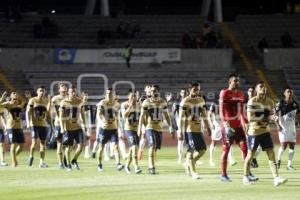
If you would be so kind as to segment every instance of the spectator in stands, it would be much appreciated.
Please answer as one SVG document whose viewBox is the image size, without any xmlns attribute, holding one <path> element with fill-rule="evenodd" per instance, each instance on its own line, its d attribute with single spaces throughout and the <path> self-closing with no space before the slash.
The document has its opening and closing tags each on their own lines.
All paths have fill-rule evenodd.
<svg viewBox="0 0 300 200">
<path fill-rule="evenodd" d="M 209 34 L 208 32 L 204 38 L 206 39 L 206 47 L 209 48 L 216 48 L 218 44 L 218 40 L 216 35 L 215 32 L 211 31 Z"/>
<path fill-rule="evenodd" d="M 212 30 L 209 24 L 208 23 L 204 23 L 201 29 L 201 32 L 205 39 L 206 39 L 206 38 L 208 35 L 209 34 L 213 31 Z"/>
<path fill-rule="evenodd" d="M 55 21 L 50 19 L 50 18 L 46 16 L 47 17 L 43 17 L 41 23 L 37 24 L 35 24 L 33 28 L 34 36 L 36 38 L 57 38 L 58 28 Z"/>
<path fill-rule="evenodd" d="M 285 32 L 281 37 L 281 43 L 283 48 L 290 48 L 294 46 L 293 44 L 293 40 L 289 32 Z"/>
<path fill-rule="evenodd" d="M 141 28 L 139 24 L 136 24 L 133 28 L 133 38 L 140 38 L 141 36 Z"/>
<path fill-rule="evenodd" d="M 117 27 L 117 33 L 119 38 L 129 38 L 130 33 L 129 35 L 130 24 L 129 23 L 124 21 L 120 21 L 120 22 Z"/>
<path fill-rule="evenodd" d="M 195 39 L 195 44 L 196 48 L 205 48 L 206 46 L 204 39 L 204 37 L 200 34 L 198 34 Z"/>
<path fill-rule="evenodd" d="M 130 43 L 128 43 L 125 48 L 123 55 L 123 57 L 126 61 L 127 67 L 130 68 L 130 62 L 132 54 L 132 47 Z"/>
<path fill-rule="evenodd" d="M 263 53 L 264 49 L 270 48 L 269 47 L 269 45 L 265 37 L 263 37 L 258 43 L 258 48 L 261 53 Z"/>
<path fill-rule="evenodd" d="M 193 46 L 194 42 L 192 38 L 188 32 L 186 32 L 182 35 L 181 44 L 182 42 L 182 47 L 185 48 L 193 48 L 194 44 Z"/>
</svg>

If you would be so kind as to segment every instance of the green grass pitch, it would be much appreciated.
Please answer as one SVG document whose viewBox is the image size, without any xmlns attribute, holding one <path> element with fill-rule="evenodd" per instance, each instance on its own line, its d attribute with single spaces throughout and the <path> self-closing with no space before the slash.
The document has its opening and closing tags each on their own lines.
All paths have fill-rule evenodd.
<svg viewBox="0 0 300 200">
<path fill-rule="evenodd" d="M 202 160 L 204 163 L 196 168 L 201 178 L 200 180 L 193 180 L 186 174 L 182 165 L 177 164 L 176 155 L 176 149 L 173 147 L 165 147 L 158 152 L 157 161 L 157 169 L 160 173 L 156 175 L 147 175 L 147 159 L 140 162 L 143 172 L 139 175 L 132 174 L 128 175 L 124 171 L 118 172 L 113 161 L 108 161 L 104 162 L 104 172 L 98 172 L 96 166 L 96 162 L 93 158 L 87 159 L 80 157 L 79 162 L 81 166 L 80 172 L 75 169 L 71 172 L 58 169 L 55 151 L 47 151 L 46 158 L 49 168 L 45 169 L 38 168 L 39 155 L 36 151 L 34 165 L 30 169 L 26 164 L 28 152 L 22 152 L 19 158 L 19 165 L 17 168 L 5 167 L 0 167 L 0 200 L 32 200 L 36 199 L 43 200 L 77 200 L 81 199 L 106 200 L 131 200 L 135 199 L 142 200 L 176 199 L 199 200 L 234 200 L 238 199 L 273 200 L 287 200 L 300 199 L 300 155 L 296 153 L 294 167 L 299 170 L 293 171 L 288 171 L 285 169 L 287 158 L 287 150 L 282 160 L 283 160 L 282 167 L 279 171 L 280 175 L 289 179 L 287 183 L 279 187 L 274 187 L 272 178 L 265 152 L 261 153 L 258 158 L 260 167 L 251 171 L 261 179 L 255 185 L 245 186 L 242 183 L 243 167 L 239 150 L 235 146 L 234 154 L 238 164 L 228 169 L 229 176 L 232 178 L 233 182 L 229 183 L 223 183 L 219 181 L 219 167 L 211 168 L 208 164 L 208 153 L 207 151 Z M 216 158 L 220 158 L 220 153 L 221 149 L 218 145 Z M 9 161 L 9 154 L 6 152 L 6 161 Z M 217 167 L 220 159 L 216 159 Z"/>
</svg>

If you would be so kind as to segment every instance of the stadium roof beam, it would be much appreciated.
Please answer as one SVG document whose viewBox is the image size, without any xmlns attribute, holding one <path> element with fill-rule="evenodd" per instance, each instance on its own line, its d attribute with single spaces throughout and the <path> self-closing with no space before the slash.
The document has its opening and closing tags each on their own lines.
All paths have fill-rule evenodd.
<svg viewBox="0 0 300 200">
<path fill-rule="evenodd" d="M 106 17 L 108 17 L 110 15 L 109 6 L 109 0 L 100 0 L 100 12 L 101 16 Z M 86 5 L 85 14 L 86 15 L 93 15 L 95 8 L 97 0 L 88 0 Z"/>
<path fill-rule="evenodd" d="M 215 2 L 213 4 L 214 8 L 214 18 L 215 22 L 222 22 L 223 20 L 222 4 L 222 0 L 207 0 L 203 0 L 201 10 L 201 16 L 204 20 L 208 20 L 208 18 L 212 2 L 213 1 Z"/>
</svg>

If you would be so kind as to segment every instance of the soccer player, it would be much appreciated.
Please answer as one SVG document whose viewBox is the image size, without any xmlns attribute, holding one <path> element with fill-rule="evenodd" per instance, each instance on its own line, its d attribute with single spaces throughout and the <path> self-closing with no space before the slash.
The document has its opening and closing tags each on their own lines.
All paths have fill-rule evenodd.
<svg viewBox="0 0 300 200">
<path fill-rule="evenodd" d="M 145 94 L 141 96 L 139 100 L 141 105 L 146 99 L 147 99 L 151 97 L 151 86 L 150 84 L 146 84 L 144 88 L 144 90 Z M 143 156 L 143 150 L 146 144 L 146 139 L 144 138 L 140 138 L 139 148 L 138 153 L 138 160 L 141 160 Z M 142 132 L 145 133 L 145 128 L 143 125 Z"/>
<path fill-rule="evenodd" d="M 203 98 L 198 96 L 198 83 L 196 83 L 191 85 L 189 95 L 182 100 L 180 104 L 179 123 L 179 139 L 182 139 L 185 133 L 185 140 L 187 147 L 186 165 L 187 165 L 188 172 L 192 177 L 192 179 L 199 179 L 199 176 L 196 171 L 196 163 L 204 154 L 206 150 L 206 145 L 203 136 L 203 132 L 201 122 L 202 119 L 206 127 L 209 135 L 211 134 L 211 130 L 208 123 L 207 119 L 205 106 L 205 102 Z"/>
<path fill-rule="evenodd" d="M 34 158 L 34 152 L 37 144 L 37 140 L 39 137 L 40 143 L 40 160 L 39 167 L 41 168 L 45 168 L 49 166 L 45 164 L 45 143 L 48 131 L 47 130 L 47 123 L 51 124 L 50 107 L 50 103 L 49 98 L 45 97 L 46 93 L 45 88 L 44 86 L 39 86 L 37 90 L 37 96 L 30 99 L 27 105 L 26 112 L 26 120 L 27 128 L 30 128 L 31 130 L 32 141 L 30 149 L 30 153 L 28 161 L 28 166 L 32 166 Z"/>
<path fill-rule="evenodd" d="M 278 168 L 280 168 L 282 155 L 288 146 L 289 146 L 288 157 L 287 170 L 295 170 L 292 164 L 294 157 L 295 152 L 296 136 L 296 130 L 295 121 L 297 116 L 298 122 L 300 122 L 300 111 L 297 102 L 294 100 L 293 91 L 290 87 L 286 87 L 283 94 L 284 98 L 276 105 L 276 112 L 278 116 L 278 120 L 276 124 L 277 124 L 279 131 L 279 140 L 281 145 L 278 151 L 277 164 Z"/>
<path fill-rule="evenodd" d="M 129 91 L 128 96 L 128 101 L 125 102 L 121 104 L 121 111 L 125 121 L 124 122 L 124 131 L 128 141 L 129 145 L 130 146 L 126 165 L 125 166 L 125 170 L 128 174 L 129 173 L 131 172 L 130 167 L 132 160 L 135 168 L 135 173 L 138 174 L 142 172 L 142 171 L 138 165 L 137 153 L 139 142 L 139 138 L 137 134 L 138 127 L 140 114 L 141 106 L 137 98 L 136 92 L 134 91 Z"/>
<path fill-rule="evenodd" d="M 81 96 L 83 104 L 83 110 L 85 117 L 85 125 L 86 129 L 85 136 L 86 141 L 85 145 L 85 149 L 84 158 L 89 158 L 91 157 L 90 152 L 91 147 L 92 125 L 92 106 L 88 104 L 88 93 L 86 92 L 82 92 Z"/>
<path fill-rule="evenodd" d="M 263 151 L 266 151 L 268 158 L 270 166 L 274 179 L 274 185 L 278 186 L 286 182 L 288 180 L 283 178 L 279 177 L 275 158 L 274 147 L 271 136 L 270 131 L 269 125 L 271 120 L 276 120 L 275 110 L 273 101 L 267 97 L 267 90 L 265 86 L 264 82 L 259 82 L 256 86 L 256 96 L 250 99 L 247 104 L 247 116 L 249 123 L 249 128 L 247 134 L 248 155 L 245 160 L 244 167 L 244 172 L 243 183 L 246 185 L 252 184 L 255 180 L 253 178 L 250 174 L 250 164 L 252 159 L 255 154 L 256 150 L 259 145 L 261 146 Z"/>
<path fill-rule="evenodd" d="M 253 157 L 251 164 L 251 167 L 256 168 L 258 168 L 258 164 L 257 159 L 256 159 L 260 152 L 261 152 L 261 148 L 259 145 L 254 156 Z M 248 103 L 248 99 L 249 100 L 255 96 L 255 87 L 249 87 L 247 91 L 247 96 L 248 96 L 247 101 Z"/>
<path fill-rule="evenodd" d="M 73 86 L 68 89 L 68 98 L 63 100 L 60 105 L 60 115 L 61 133 L 63 133 L 63 138 L 62 143 L 66 146 L 65 151 L 65 155 L 67 163 L 67 170 L 70 171 L 72 170 L 72 165 L 78 169 L 76 170 L 81 170 L 78 161 L 77 161 L 82 151 L 84 143 L 84 131 L 86 131 L 84 110 L 83 106 L 82 99 L 77 96 L 77 89 Z M 77 147 L 74 155 L 72 159 L 70 154 L 74 143 L 74 139 L 76 141 Z"/>
<path fill-rule="evenodd" d="M 23 146 L 25 142 L 25 138 L 23 133 L 22 120 L 22 111 L 26 102 L 22 100 L 18 93 L 16 92 L 11 92 L 10 97 L 10 101 L 6 102 L 0 104 L 0 109 L 4 108 L 8 111 L 6 124 L 7 132 L 10 144 L 10 150 L 12 162 L 12 167 L 16 167 L 18 164 L 17 160 L 17 156 L 22 152 Z"/>
<path fill-rule="evenodd" d="M 4 116 L 4 109 L 2 108 L 0 108 L 0 166 L 7 166 L 9 165 L 5 162 L 4 157 L 4 148 L 3 143 L 4 145 L 5 139 L 4 130 L 6 130 L 6 126 Z M 0 102 L 1 103 L 6 99 L 7 93 L 6 91 L 1 95 Z"/>
<path fill-rule="evenodd" d="M 151 97 L 145 100 L 142 104 L 141 114 L 139 124 L 138 132 L 138 136 L 143 138 L 147 137 L 148 145 L 149 148 L 148 153 L 148 170 L 149 174 L 156 174 L 155 165 L 156 151 L 161 148 L 162 137 L 163 115 L 168 123 L 170 133 L 173 134 L 173 129 L 170 116 L 169 115 L 167 107 L 167 103 L 164 99 L 160 97 L 160 89 L 158 85 L 152 85 L 150 90 L 151 92 Z M 142 127 L 143 123 L 145 127 L 145 133 L 142 132 Z"/>
<path fill-rule="evenodd" d="M 116 97 L 115 91 L 111 88 L 107 88 L 106 91 L 106 97 L 98 103 L 97 108 L 97 123 L 102 123 L 99 125 L 97 125 L 98 129 L 97 135 L 99 145 L 98 152 L 98 171 L 102 172 L 103 170 L 102 160 L 102 156 L 105 144 L 109 141 L 113 143 L 117 168 L 120 172 L 124 167 L 120 162 L 120 152 L 118 143 L 119 141 L 118 128 L 119 118 L 118 120 L 119 114 L 119 108 L 120 106 L 118 102 L 115 97 Z"/>
<path fill-rule="evenodd" d="M 219 97 L 219 102 L 221 125 L 222 140 L 223 146 L 223 151 L 221 161 L 221 170 L 222 174 L 220 180 L 224 182 L 231 182 L 231 180 L 227 174 L 227 161 L 229 152 L 232 145 L 234 141 L 238 144 L 242 152 L 243 160 L 247 154 L 247 149 L 245 133 L 246 127 L 246 118 L 244 115 L 244 108 L 245 98 L 243 92 L 239 88 L 240 81 L 238 75 L 234 74 L 229 74 L 228 81 L 229 85 L 227 89 L 221 90 Z"/>
<path fill-rule="evenodd" d="M 60 83 L 59 84 L 59 94 L 53 97 L 51 101 L 51 105 L 53 105 L 55 110 L 55 118 L 54 122 L 55 130 L 55 136 L 57 143 L 57 153 L 58 161 L 59 165 L 58 165 L 60 169 L 64 169 L 63 158 L 63 148 L 62 141 L 63 135 L 61 132 L 60 120 L 60 116 L 59 111 L 61 102 L 68 97 L 67 93 L 68 89 L 66 83 L 62 82 Z"/>
<path fill-rule="evenodd" d="M 208 119 L 211 129 L 212 127 L 211 142 L 209 150 L 209 164 L 212 168 L 213 167 L 215 166 L 214 157 L 217 143 L 220 141 L 221 141 L 222 137 L 221 129 L 220 127 L 221 123 L 219 115 L 217 113 L 217 106 L 219 106 L 215 103 L 212 103 L 209 108 L 207 114 Z M 233 166 L 237 164 L 233 156 L 232 148 L 230 148 L 229 157 L 229 162 L 231 166 Z"/>
<path fill-rule="evenodd" d="M 187 93 L 186 89 L 182 88 L 180 91 L 179 96 L 175 101 L 172 106 L 172 120 L 174 129 L 177 130 L 177 138 L 178 142 L 177 147 L 178 163 L 181 164 L 183 159 L 183 152 L 184 138 L 180 138 L 180 134 L 178 126 L 179 123 L 178 118 L 179 118 L 180 102 L 186 97 L 188 93 Z"/>
</svg>

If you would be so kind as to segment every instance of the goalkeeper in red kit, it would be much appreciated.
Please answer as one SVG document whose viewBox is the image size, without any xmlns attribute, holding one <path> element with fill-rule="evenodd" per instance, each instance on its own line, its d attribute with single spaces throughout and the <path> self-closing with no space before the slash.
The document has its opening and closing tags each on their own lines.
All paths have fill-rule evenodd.
<svg viewBox="0 0 300 200">
<path fill-rule="evenodd" d="M 247 150 L 246 137 L 245 133 L 247 124 L 246 126 L 247 121 L 245 111 L 245 107 L 246 101 L 243 91 L 239 90 L 240 80 L 238 74 L 230 74 L 228 78 L 228 82 L 229 84 L 228 88 L 221 90 L 220 94 L 219 103 L 220 109 L 221 127 L 223 150 L 221 160 L 221 171 L 222 173 L 221 177 L 221 181 L 226 182 L 231 182 L 231 180 L 227 174 L 227 160 L 231 145 L 235 142 L 240 147 L 242 154 L 243 159 L 245 159 L 247 155 Z M 254 180 L 257 178 L 252 175 Z"/>
</svg>

